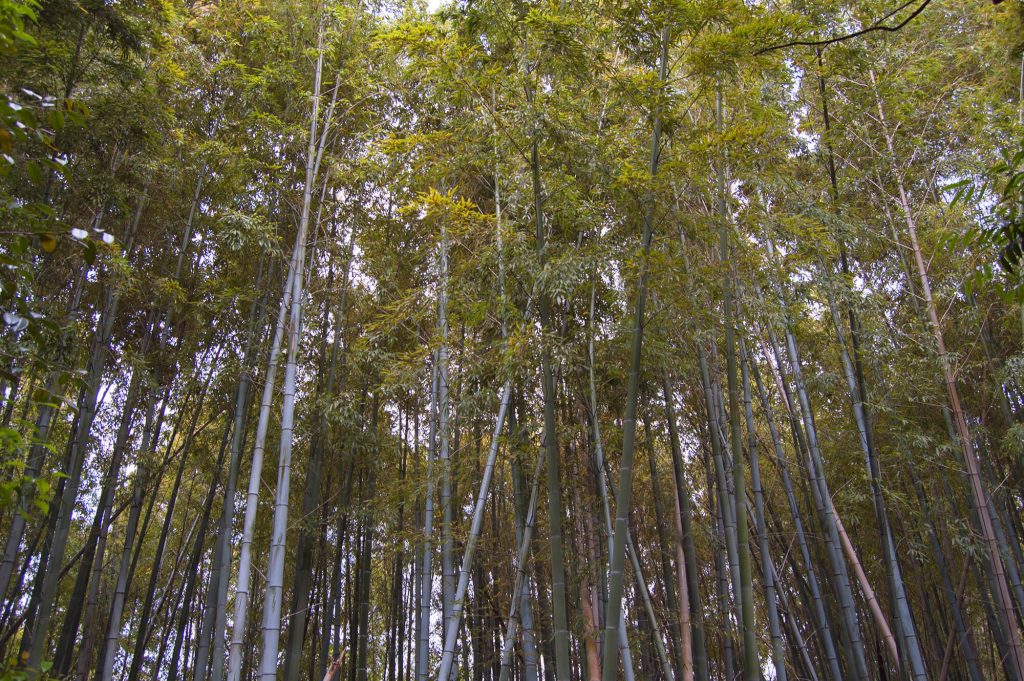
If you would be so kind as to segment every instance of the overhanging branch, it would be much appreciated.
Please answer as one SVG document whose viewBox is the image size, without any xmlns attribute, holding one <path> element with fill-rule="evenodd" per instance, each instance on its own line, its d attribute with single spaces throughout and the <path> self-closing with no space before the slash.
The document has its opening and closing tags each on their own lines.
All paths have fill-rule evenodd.
<svg viewBox="0 0 1024 681">
<path fill-rule="evenodd" d="M 894 26 L 883 23 L 913 4 L 917 0 L 908 0 L 873 23 L 869 26 L 854 32 L 832 38 L 819 40 L 798 40 L 768 47 L 758 50 L 754 55 L 760 55 L 772 51 L 795 46 L 802 46 L 821 47 L 859 37 L 875 31 L 894 32 L 898 31 L 915 18 L 930 4 L 932 0 L 922 0 L 918 6 L 905 18 Z"/>
</svg>

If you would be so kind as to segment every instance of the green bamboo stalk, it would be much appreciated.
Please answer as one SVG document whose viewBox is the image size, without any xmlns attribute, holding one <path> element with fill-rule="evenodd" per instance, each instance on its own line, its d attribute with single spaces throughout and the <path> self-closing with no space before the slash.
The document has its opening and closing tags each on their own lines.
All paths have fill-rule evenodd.
<svg viewBox="0 0 1024 681">
<path fill-rule="evenodd" d="M 623 583 L 625 548 L 628 530 L 628 518 L 632 495 L 632 477 L 644 325 L 644 317 L 649 271 L 649 257 L 654 217 L 654 192 L 648 192 L 642 230 L 642 261 L 635 308 L 631 359 L 623 424 L 623 440 L 620 470 L 619 491 L 616 497 L 616 514 L 609 574 L 609 594 L 605 622 L 605 642 L 613 640 L 622 612 Z M 650 174 L 652 179 L 657 175 L 662 125 L 660 105 L 655 108 L 650 156 Z M 604 649 L 602 675 L 603 681 L 614 681 L 618 673 L 619 652 L 616 646 L 605 644 Z M 661 34 L 661 48 L 659 76 L 663 84 L 667 81 L 669 29 L 663 28 Z"/>
<path fill-rule="evenodd" d="M 728 390 L 735 510 L 735 526 L 739 571 L 739 603 L 742 640 L 743 674 L 745 681 L 760 681 L 760 668 L 754 626 L 753 595 L 747 514 L 747 503 L 740 413 L 735 331 L 734 290 L 729 241 L 729 229 L 725 193 L 724 154 L 719 159 L 716 170 L 717 188 L 717 210 L 720 222 L 720 260 L 725 265 L 723 294 L 725 350 Z M 716 128 L 720 136 L 723 130 L 722 111 L 722 96 L 720 88 L 716 95 Z"/>
<path fill-rule="evenodd" d="M 830 675 L 836 681 L 842 681 L 843 677 L 831 628 L 822 597 L 816 569 L 812 560 L 800 510 L 796 499 L 793 482 L 789 472 L 789 465 L 776 424 L 772 408 L 756 362 L 750 359 L 750 367 L 758 393 L 763 412 L 768 424 L 776 460 L 794 527 L 797 543 L 803 563 L 803 570 L 806 574 L 808 586 L 813 604 L 813 615 L 818 632 L 817 636 L 824 652 Z"/>
<path fill-rule="evenodd" d="M 744 407 L 748 436 L 748 453 L 751 472 L 751 485 L 754 498 L 754 514 L 757 537 L 760 551 L 762 574 L 772 647 L 772 655 L 777 681 L 788 681 L 778 608 L 777 589 L 772 561 L 769 550 L 767 530 L 764 507 L 764 491 L 761 483 L 756 433 L 752 405 L 752 396 L 749 367 L 750 360 L 745 344 L 741 339 L 740 346 Z"/>
<path fill-rule="evenodd" d="M 663 377 L 663 390 L 666 419 L 673 461 L 673 469 L 680 525 L 679 529 L 683 557 L 682 561 L 685 568 L 685 584 L 680 585 L 681 594 L 684 590 L 688 593 L 689 607 L 689 625 L 691 630 L 693 666 L 692 676 L 699 681 L 708 681 L 709 677 L 705 636 L 692 523 L 692 503 L 683 467 L 682 455 L 667 371 Z M 684 681 L 688 681 L 685 667 L 684 664 Z"/>
</svg>

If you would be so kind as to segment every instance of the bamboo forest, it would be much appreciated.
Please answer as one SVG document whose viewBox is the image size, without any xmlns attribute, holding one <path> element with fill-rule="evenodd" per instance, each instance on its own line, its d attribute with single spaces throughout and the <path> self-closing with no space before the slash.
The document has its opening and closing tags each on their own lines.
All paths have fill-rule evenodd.
<svg viewBox="0 0 1024 681">
<path fill-rule="evenodd" d="M 0 0 L 0 681 L 1024 681 L 1024 0 Z"/>
</svg>

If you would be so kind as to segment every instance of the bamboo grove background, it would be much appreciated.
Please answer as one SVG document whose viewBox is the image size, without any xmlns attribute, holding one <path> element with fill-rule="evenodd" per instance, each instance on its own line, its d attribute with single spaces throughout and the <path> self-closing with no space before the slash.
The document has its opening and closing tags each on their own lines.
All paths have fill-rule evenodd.
<svg viewBox="0 0 1024 681">
<path fill-rule="evenodd" d="M 875 0 L 592 0 L 464 0 L 440 6 L 297 0 L 0 0 L 0 309 L 0 526 L 7 528 L 0 568 L 0 678 L 418 681 L 731 680 L 1024 680 L 1024 391 L 1020 282 L 1024 17 L 1020 1 L 934 0 L 890 6 Z"/>
</svg>

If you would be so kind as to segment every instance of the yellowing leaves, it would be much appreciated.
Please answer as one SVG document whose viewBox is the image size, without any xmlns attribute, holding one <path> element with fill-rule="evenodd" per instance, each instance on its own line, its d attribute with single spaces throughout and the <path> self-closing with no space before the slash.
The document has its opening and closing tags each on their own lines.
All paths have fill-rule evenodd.
<svg viewBox="0 0 1024 681">
<path fill-rule="evenodd" d="M 378 147 L 384 154 L 406 154 L 421 149 L 433 147 L 445 143 L 451 139 L 450 133 L 440 131 L 436 132 L 418 132 L 400 136 L 396 135 L 388 136 L 380 141 Z"/>
<path fill-rule="evenodd" d="M 472 231 L 473 227 L 490 221 L 490 217 L 482 213 L 474 202 L 457 194 L 455 189 L 443 193 L 432 186 L 428 191 L 419 195 L 416 200 L 402 207 L 402 213 L 432 223 L 443 223 L 449 239 L 458 239 Z"/>
</svg>

